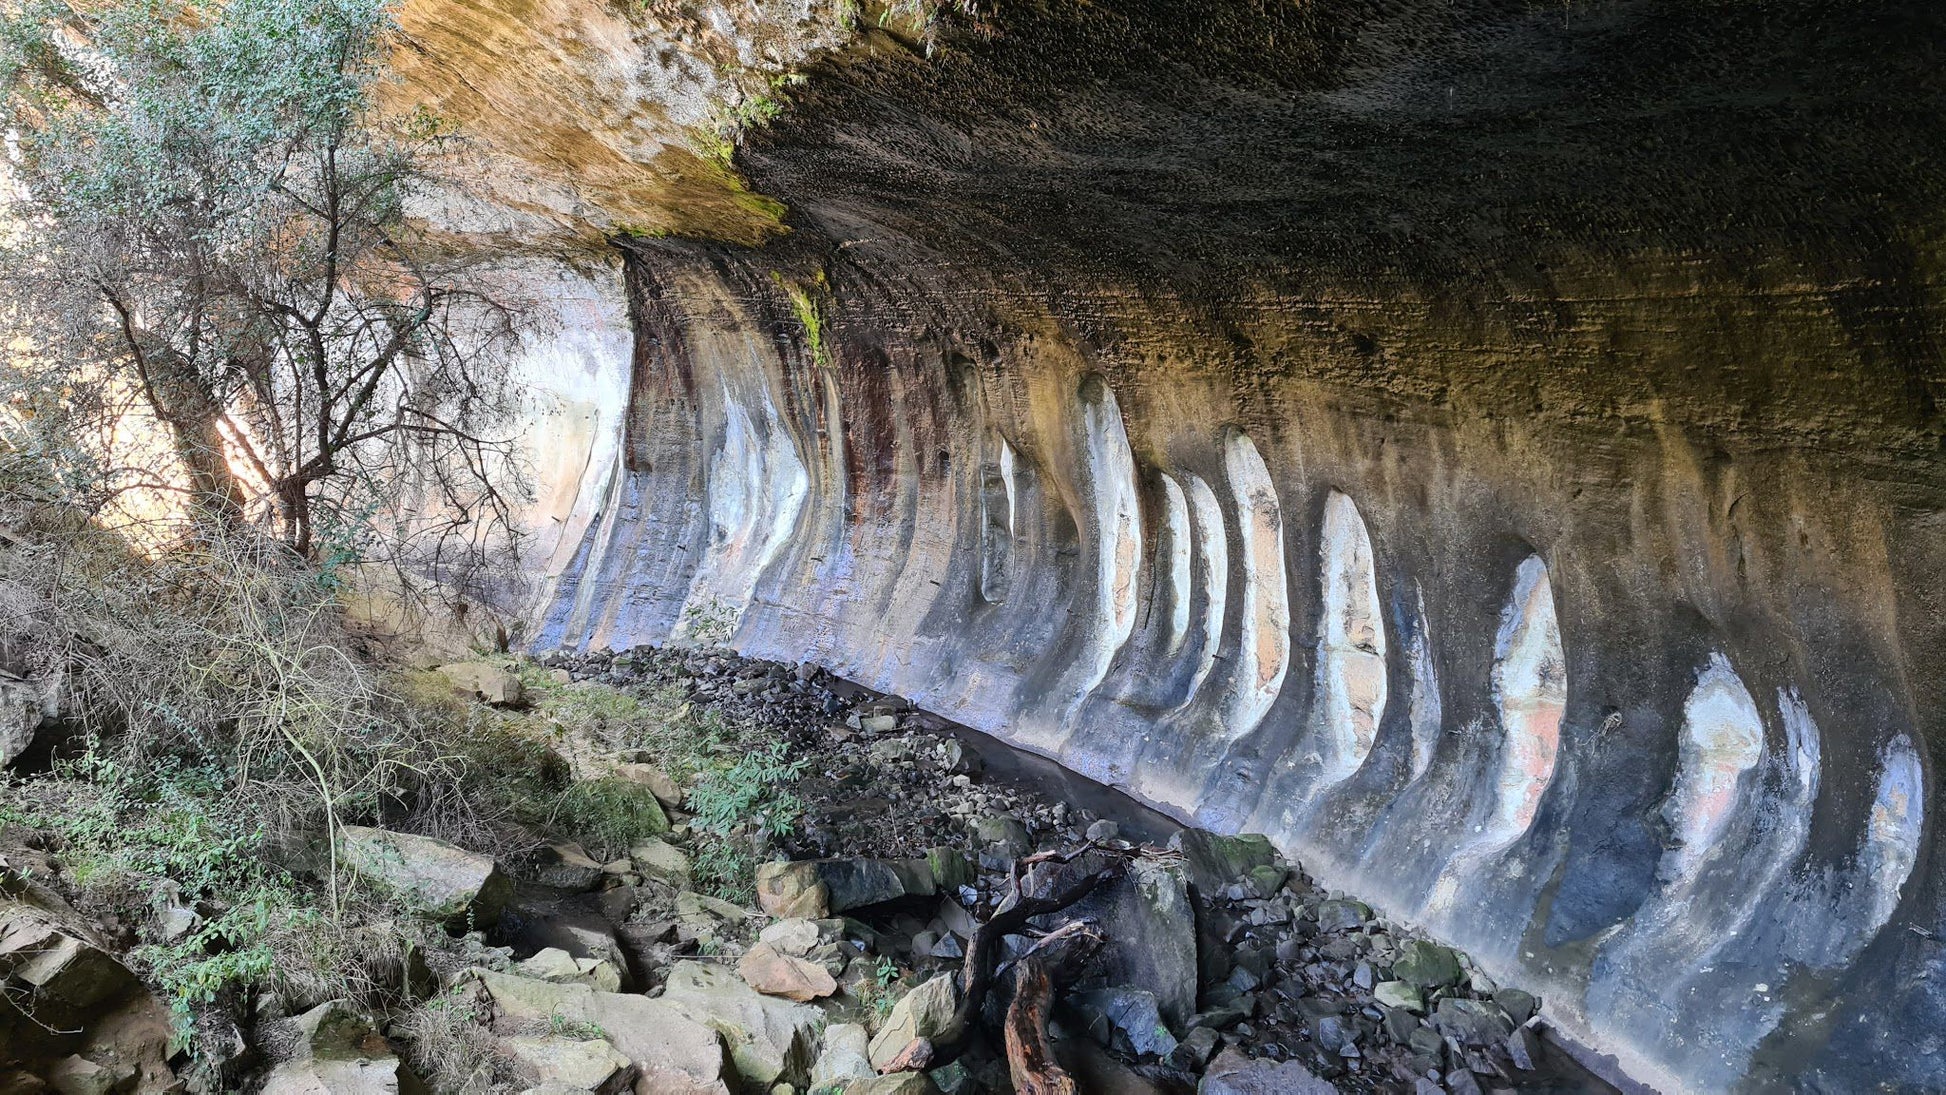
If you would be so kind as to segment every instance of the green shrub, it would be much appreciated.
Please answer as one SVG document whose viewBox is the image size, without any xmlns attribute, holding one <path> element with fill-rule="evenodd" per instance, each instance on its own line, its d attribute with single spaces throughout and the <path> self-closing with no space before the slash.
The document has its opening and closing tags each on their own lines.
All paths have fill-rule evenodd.
<svg viewBox="0 0 1946 1095">
<path fill-rule="evenodd" d="M 597 859 L 626 854 L 629 848 L 644 839 L 668 832 L 671 826 L 659 802 L 646 786 L 610 777 L 572 784 L 558 799 L 551 827 L 582 842 Z"/>
</svg>

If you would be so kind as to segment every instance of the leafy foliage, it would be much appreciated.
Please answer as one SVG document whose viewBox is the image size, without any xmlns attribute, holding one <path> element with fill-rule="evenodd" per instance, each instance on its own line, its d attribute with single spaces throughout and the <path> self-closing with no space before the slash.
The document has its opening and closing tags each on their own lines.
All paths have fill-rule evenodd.
<svg viewBox="0 0 1946 1095">
<path fill-rule="evenodd" d="M 187 13 L 168 0 L 126 0 L 84 5 L 38 0 L 0 19 L 0 120 L 18 135 L 18 181 L 0 285 L 0 327 L 16 351 L 1 392 L 17 417 L 50 419 L 94 454 L 116 489 L 184 491 L 200 515 L 227 523 L 260 517 L 305 556 L 352 543 L 376 515 L 388 518 L 384 546 L 414 545 L 438 569 L 473 556 L 483 522 L 505 529 L 501 483 L 514 481 L 508 445 L 492 436 L 514 404 L 495 358 L 513 336 L 513 313 L 482 290 L 483 280 L 416 230 L 406 209 L 436 187 L 429 170 L 452 137 L 429 115 L 387 119 L 373 109 L 370 94 L 391 28 L 387 0 L 228 0 Z M 166 434 L 174 461 L 121 463 L 135 422 Z M 454 536 L 469 546 L 451 558 Z"/>
</svg>

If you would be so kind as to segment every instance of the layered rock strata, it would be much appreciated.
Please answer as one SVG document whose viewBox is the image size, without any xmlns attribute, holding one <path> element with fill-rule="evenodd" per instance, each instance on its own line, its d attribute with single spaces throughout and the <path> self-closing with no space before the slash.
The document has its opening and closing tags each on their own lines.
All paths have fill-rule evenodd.
<svg viewBox="0 0 1946 1095">
<path fill-rule="evenodd" d="M 586 283 L 603 326 L 579 368 L 603 392 L 627 378 L 626 409 L 592 407 L 598 427 L 558 451 L 532 646 L 601 647 L 727 635 L 751 655 L 812 660 L 1048 756 L 1203 826 L 1267 833 L 1320 877 L 1417 921 L 1548 996 L 1550 1013 L 1667 1090 L 1941 1085 L 1946 1005 L 1935 757 L 1942 734 L 1942 513 L 1941 92 L 1921 45 L 1944 40 L 1939 15 L 1920 3 L 1733 5 L 1344 2 L 1298 6 L 1115 4 L 1002 13 L 994 39 L 928 60 L 895 51 L 815 69 L 794 113 L 748 139 L 738 165 L 787 209 L 791 233 L 759 247 L 638 237 L 623 244 L 625 294 L 599 272 Z"/>
</svg>

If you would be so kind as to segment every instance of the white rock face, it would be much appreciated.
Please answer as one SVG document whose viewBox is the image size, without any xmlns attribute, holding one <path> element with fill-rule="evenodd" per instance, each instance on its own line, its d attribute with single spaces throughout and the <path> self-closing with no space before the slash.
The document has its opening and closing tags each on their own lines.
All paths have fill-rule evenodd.
<svg viewBox="0 0 1946 1095">
<path fill-rule="evenodd" d="M 1314 710 L 1323 781 L 1328 784 L 1348 779 L 1365 761 L 1375 744 L 1388 699 L 1387 645 L 1369 536 L 1355 504 L 1347 495 L 1334 491 L 1327 498 L 1320 548 L 1322 593 L 1316 645 L 1316 694 Z"/>
<path fill-rule="evenodd" d="M 1255 731 L 1277 697 L 1290 663 L 1290 614 L 1281 511 L 1270 473 L 1255 445 L 1242 432 L 1231 431 L 1224 440 L 1224 463 L 1232 494 L 1232 502 L 1242 540 L 1239 552 L 1239 610 L 1243 628 L 1235 652 L 1235 669 L 1220 731 L 1231 741 Z"/>
<path fill-rule="evenodd" d="M 1764 736 L 1762 722 L 1754 700 L 1723 656 L 1713 654 L 1685 705 L 1676 784 L 1664 809 L 1677 844 L 1664 859 L 1663 877 L 1679 881 L 1693 874 L 1731 820 L 1732 811 L 1738 807 L 1742 780 L 1761 760 Z"/>
<path fill-rule="evenodd" d="M 1537 555 L 1521 562 L 1495 644 L 1496 656 L 1492 677 L 1494 701 L 1499 710 L 1503 735 L 1503 750 L 1493 815 L 1475 846 L 1479 848 L 1500 847 L 1518 838 L 1531 825 L 1542 795 L 1553 778 L 1560 741 L 1560 725 L 1568 695 L 1567 670 L 1547 567 Z"/>
</svg>

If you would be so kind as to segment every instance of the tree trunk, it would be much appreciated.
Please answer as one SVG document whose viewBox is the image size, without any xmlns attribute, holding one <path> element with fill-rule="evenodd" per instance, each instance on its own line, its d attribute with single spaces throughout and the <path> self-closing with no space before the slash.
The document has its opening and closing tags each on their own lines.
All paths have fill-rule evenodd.
<svg viewBox="0 0 1946 1095">
<path fill-rule="evenodd" d="M 151 346 L 144 357 L 151 410 L 170 427 L 176 453 L 188 480 L 191 516 L 200 522 L 227 529 L 237 524 L 243 516 L 245 493 L 227 459 L 227 446 L 218 425 L 223 411 L 191 363 L 166 346 Z"/>
<path fill-rule="evenodd" d="M 1017 1095 L 1078 1095 L 1075 1078 L 1059 1065 L 1047 1037 L 1048 1016 L 1055 1000 L 1055 980 L 1069 980 L 1103 940 L 1084 922 L 1071 922 L 1039 941 L 1017 961 L 1013 973 L 1014 994 L 1005 1015 L 1004 1040 L 1009 1070 Z"/>
</svg>

